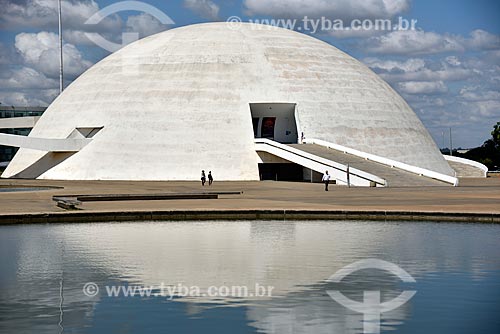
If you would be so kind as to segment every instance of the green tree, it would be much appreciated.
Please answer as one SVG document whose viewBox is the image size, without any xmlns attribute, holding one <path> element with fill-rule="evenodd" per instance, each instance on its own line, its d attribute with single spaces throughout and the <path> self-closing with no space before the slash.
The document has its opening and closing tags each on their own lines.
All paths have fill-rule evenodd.
<svg viewBox="0 0 500 334">
<path fill-rule="evenodd" d="M 492 138 L 485 141 L 483 145 L 479 147 L 472 149 L 463 155 L 465 158 L 483 163 L 485 165 L 491 170 L 496 170 L 500 169 L 500 122 L 497 122 L 493 127 L 493 131 L 491 132 Z"/>
<path fill-rule="evenodd" d="M 497 122 L 497 123 L 494 127 L 493 131 L 491 133 L 492 137 L 491 141 L 492 140 L 494 147 L 498 150 L 500 150 L 500 122 Z"/>
</svg>

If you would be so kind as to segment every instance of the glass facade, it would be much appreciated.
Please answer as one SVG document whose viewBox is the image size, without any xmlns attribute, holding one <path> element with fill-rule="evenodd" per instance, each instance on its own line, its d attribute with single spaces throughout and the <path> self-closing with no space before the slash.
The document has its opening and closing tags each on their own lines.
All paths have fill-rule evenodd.
<svg viewBox="0 0 500 334">
<path fill-rule="evenodd" d="M 0 119 L 16 117 L 41 116 L 46 109 L 46 107 L 8 107 L 0 106 Z M 0 162 L 11 161 L 16 152 L 17 152 L 18 148 L 0 145 Z M 0 129 L 0 133 L 19 135 L 27 136 L 31 130 L 30 128 L 20 128 L 18 129 Z"/>
</svg>

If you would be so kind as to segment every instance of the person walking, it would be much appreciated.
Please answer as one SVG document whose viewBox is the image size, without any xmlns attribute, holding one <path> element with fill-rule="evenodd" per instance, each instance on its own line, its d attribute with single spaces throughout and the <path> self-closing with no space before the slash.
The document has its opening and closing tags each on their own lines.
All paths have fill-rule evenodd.
<svg viewBox="0 0 500 334">
<path fill-rule="evenodd" d="M 329 182 L 330 180 L 330 176 L 328 172 L 329 171 L 326 171 L 322 178 L 323 183 L 324 181 L 325 187 L 325 191 L 328 191 Z"/>
<path fill-rule="evenodd" d="M 202 186 L 204 186 L 206 182 L 206 177 L 205 172 L 206 171 L 202 170 L 201 175 L 201 180 Z"/>
<path fill-rule="evenodd" d="M 208 176 L 208 182 L 209 186 L 211 186 L 213 182 L 213 177 L 211 171 L 209 171 Z"/>
</svg>

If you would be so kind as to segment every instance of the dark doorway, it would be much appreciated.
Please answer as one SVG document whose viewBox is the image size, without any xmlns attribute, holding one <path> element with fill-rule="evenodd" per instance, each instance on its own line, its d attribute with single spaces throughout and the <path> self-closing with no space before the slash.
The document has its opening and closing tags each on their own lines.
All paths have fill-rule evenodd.
<svg viewBox="0 0 500 334">
<path fill-rule="evenodd" d="M 276 117 L 264 117 L 262 122 L 261 135 L 262 138 L 267 138 L 273 140 L 274 140 L 275 127 L 276 121 Z"/>
<path fill-rule="evenodd" d="M 299 165 L 292 163 L 267 163 L 265 164 L 259 164 L 259 172 L 261 180 L 287 181 L 303 181 L 303 167 Z"/>
<path fill-rule="evenodd" d="M 258 137 L 259 123 L 260 119 L 255 117 L 253 119 L 252 117 L 253 129 L 254 133 L 254 137 L 256 138 Z"/>
</svg>

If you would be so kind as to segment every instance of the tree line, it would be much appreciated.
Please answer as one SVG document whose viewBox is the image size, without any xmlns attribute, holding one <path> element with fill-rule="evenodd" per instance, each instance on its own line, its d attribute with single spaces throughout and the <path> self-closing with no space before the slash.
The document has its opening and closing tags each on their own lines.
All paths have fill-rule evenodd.
<svg viewBox="0 0 500 334">
<path fill-rule="evenodd" d="M 491 138 L 487 140 L 479 147 L 472 149 L 465 153 L 461 154 L 454 151 L 453 154 L 454 155 L 479 162 L 487 166 L 490 171 L 500 170 L 500 122 L 498 122 L 493 126 L 493 130 L 491 133 Z"/>
</svg>

